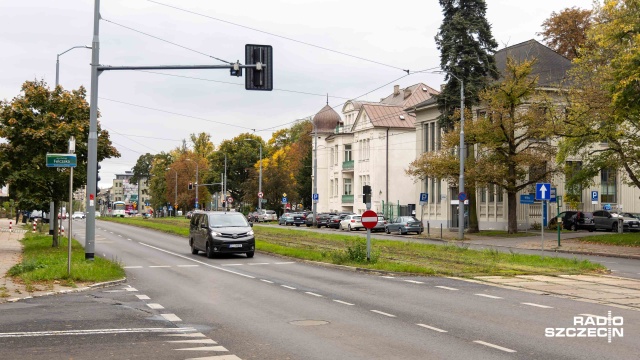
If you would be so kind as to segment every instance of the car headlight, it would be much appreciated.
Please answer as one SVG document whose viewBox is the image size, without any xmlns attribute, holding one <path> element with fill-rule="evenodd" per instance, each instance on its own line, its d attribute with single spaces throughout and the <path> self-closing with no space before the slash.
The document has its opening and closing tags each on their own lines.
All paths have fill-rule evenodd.
<svg viewBox="0 0 640 360">
<path fill-rule="evenodd" d="M 211 231 L 211 236 L 216 237 L 223 235 L 219 232 Z"/>
<path fill-rule="evenodd" d="M 254 231 L 252 230 L 251 230 L 246 234 L 249 236 L 253 236 L 254 235 Z"/>
</svg>

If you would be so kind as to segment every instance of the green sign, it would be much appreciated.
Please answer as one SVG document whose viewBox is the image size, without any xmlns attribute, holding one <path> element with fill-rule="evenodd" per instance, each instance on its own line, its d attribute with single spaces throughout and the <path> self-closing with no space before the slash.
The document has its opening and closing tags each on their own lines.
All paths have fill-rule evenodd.
<svg viewBox="0 0 640 360">
<path fill-rule="evenodd" d="M 53 154 L 47 153 L 46 158 L 46 167 L 77 167 L 77 159 L 75 154 Z"/>
</svg>

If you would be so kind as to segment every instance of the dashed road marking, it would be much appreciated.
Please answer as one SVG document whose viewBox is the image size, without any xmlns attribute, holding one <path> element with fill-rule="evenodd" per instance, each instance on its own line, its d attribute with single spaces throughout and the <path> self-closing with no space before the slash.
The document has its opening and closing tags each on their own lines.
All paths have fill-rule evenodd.
<svg viewBox="0 0 640 360">
<path fill-rule="evenodd" d="M 264 279 L 260 279 L 261 281 L 272 284 L 275 282 Z"/>
<path fill-rule="evenodd" d="M 125 288 L 124 289 L 124 290 L 133 292 L 137 292 L 138 290 L 130 286 Z"/>
<path fill-rule="evenodd" d="M 343 301 L 334 299 L 333 301 L 341 304 L 352 306 L 356 305 L 354 304 Z"/>
<path fill-rule="evenodd" d="M 396 317 L 395 315 L 387 313 L 377 310 L 369 310 L 372 312 L 376 313 L 389 317 Z"/>
<path fill-rule="evenodd" d="M 490 347 L 507 352 L 511 353 L 515 353 L 517 351 L 508 348 L 497 345 L 479 340 L 475 340 L 474 343 L 476 343 Z"/>
<path fill-rule="evenodd" d="M 175 349 L 173 350 L 184 351 L 190 351 L 188 350 L 197 351 L 228 351 L 225 347 L 221 346 L 210 346 L 206 347 L 186 348 L 179 349 Z"/>
<path fill-rule="evenodd" d="M 521 303 L 522 304 L 535 307 L 544 308 L 552 308 L 554 307 L 538 304 L 532 303 L 528 303 L 525 302 Z"/>
<path fill-rule="evenodd" d="M 247 265 L 269 265 L 269 263 L 250 263 Z"/>
<path fill-rule="evenodd" d="M 439 332 L 444 333 L 448 332 L 448 331 L 438 328 L 424 324 L 415 324 L 424 328 L 425 328 Z"/>
<path fill-rule="evenodd" d="M 177 322 L 182 321 L 179 317 L 174 314 L 160 314 L 162 317 L 169 321 L 172 321 Z"/>
<path fill-rule="evenodd" d="M 132 239 L 128 238 L 125 240 L 132 241 Z"/>
<path fill-rule="evenodd" d="M 275 264 L 279 265 L 290 264 L 295 264 L 295 262 L 276 262 Z"/>
<path fill-rule="evenodd" d="M 183 268 L 190 267 L 197 267 L 200 265 L 190 264 L 188 265 L 177 265 L 177 267 L 185 267 Z"/>
<path fill-rule="evenodd" d="M 119 234 L 118 236 L 121 237 L 123 236 Z"/>
<path fill-rule="evenodd" d="M 501 297 L 491 295 L 478 293 L 479 294 L 474 294 L 474 295 L 488 298 L 495 299 L 504 299 Z"/>
<path fill-rule="evenodd" d="M 283 287 L 288 289 L 295 290 L 296 288 L 290 286 L 284 285 L 280 285 Z"/>
<path fill-rule="evenodd" d="M 24 332 L 4 333 L 0 333 L 0 338 L 19 337 L 53 336 L 66 335 L 80 335 L 103 334 L 132 333 L 165 333 L 178 332 L 176 333 L 194 331 L 196 330 L 192 328 L 124 328 L 120 329 L 94 329 L 74 330 L 52 331 Z"/>
<path fill-rule="evenodd" d="M 240 358 L 234 355 L 220 355 L 218 356 L 201 357 L 195 358 L 191 358 L 185 360 L 241 360 Z"/>
<path fill-rule="evenodd" d="M 380 276 L 383 278 L 389 279 L 393 279 L 396 277 L 390 276 Z"/>
<path fill-rule="evenodd" d="M 171 334 L 161 335 L 159 336 L 176 337 L 207 337 L 203 334 L 198 332 L 193 332 L 195 333 L 174 334 Z"/>
<path fill-rule="evenodd" d="M 403 281 L 411 283 L 420 284 L 424 284 L 424 282 L 417 281 L 413 280 L 403 280 Z"/>
<path fill-rule="evenodd" d="M 321 295 L 316 293 L 310 292 L 304 292 L 307 294 L 318 297 L 324 297 Z"/>
<path fill-rule="evenodd" d="M 149 268 L 168 268 L 172 266 L 167 265 L 157 265 L 155 266 L 149 266 Z"/>
<path fill-rule="evenodd" d="M 243 264 L 224 264 L 221 266 L 241 266 L 245 264 Z"/>
<path fill-rule="evenodd" d="M 150 298 L 149 296 L 145 295 L 135 295 L 138 299 L 143 300 L 149 300 Z"/>
<path fill-rule="evenodd" d="M 447 290 L 456 291 L 460 290 L 458 289 L 445 286 L 435 286 L 435 287 Z"/>
<path fill-rule="evenodd" d="M 156 303 L 150 303 L 146 304 L 149 308 L 154 309 L 164 309 L 164 306 L 161 305 Z"/>
<path fill-rule="evenodd" d="M 143 268 L 143 266 L 125 266 L 122 268 L 127 269 L 136 269 Z"/>
</svg>

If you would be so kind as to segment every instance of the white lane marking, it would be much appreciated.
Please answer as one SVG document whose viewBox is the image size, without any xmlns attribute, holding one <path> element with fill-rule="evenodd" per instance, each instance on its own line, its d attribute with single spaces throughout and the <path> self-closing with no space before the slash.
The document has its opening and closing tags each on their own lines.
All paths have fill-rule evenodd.
<svg viewBox="0 0 640 360">
<path fill-rule="evenodd" d="M 424 284 L 424 282 L 417 281 L 413 280 L 403 280 L 403 281 L 411 283 L 420 284 Z"/>
<path fill-rule="evenodd" d="M 480 293 L 476 294 L 473 294 L 477 296 L 485 297 L 493 299 L 504 299 L 501 297 L 485 294 Z"/>
<path fill-rule="evenodd" d="M 171 334 L 159 335 L 161 336 L 165 336 L 170 337 L 168 336 L 175 337 L 207 337 L 203 334 L 198 332 L 194 333 L 178 334 Z"/>
<path fill-rule="evenodd" d="M 385 316 L 392 317 L 396 317 L 395 315 L 391 314 L 376 310 L 369 310 L 372 312 L 380 314 Z"/>
<path fill-rule="evenodd" d="M 219 355 L 217 356 L 211 356 L 205 357 L 191 358 L 185 360 L 241 360 L 240 358 L 235 355 Z"/>
<path fill-rule="evenodd" d="M 247 265 L 267 265 L 270 263 L 250 263 Z"/>
<path fill-rule="evenodd" d="M 295 290 L 296 288 L 290 286 L 284 285 L 280 285 L 283 287 L 288 289 Z"/>
<path fill-rule="evenodd" d="M 354 306 L 354 304 L 339 300 L 334 299 L 333 301 L 339 303 L 346 305 L 353 306 Z"/>
<path fill-rule="evenodd" d="M 607 317 L 606 316 L 602 316 L 590 314 L 578 314 L 581 316 L 587 317 L 600 318 L 607 319 Z"/>
<path fill-rule="evenodd" d="M 526 303 L 522 302 L 524 303 L 520 303 L 525 305 L 532 306 L 542 308 L 554 308 L 550 306 L 543 305 L 532 303 Z"/>
<path fill-rule="evenodd" d="M 443 333 L 449 332 L 448 331 L 438 328 L 424 324 L 416 324 L 416 325 L 432 330 Z"/>
<path fill-rule="evenodd" d="M 196 264 L 192 265 L 191 264 L 189 265 L 177 265 L 177 267 L 185 267 L 183 268 L 190 267 L 197 267 L 200 265 L 194 265 Z"/>
<path fill-rule="evenodd" d="M 268 283 L 273 284 L 274 282 L 264 279 L 259 279 L 262 281 Z"/>
<path fill-rule="evenodd" d="M 125 240 L 132 241 L 132 239 L 128 238 Z"/>
<path fill-rule="evenodd" d="M 511 353 L 515 353 L 517 351 L 508 348 L 497 345 L 490 343 L 478 340 L 475 340 L 474 343 L 476 343 L 484 345 L 490 347 L 507 352 Z"/>
<path fill-rule="evenodd" d="M 435 287 L 448 290 L 454 291 L 458 291 L 459 289 L 449 287 L 445 286 L 435 286 Z"/>
<path fill-rule="evenodd" d="M 324 297 L 321 295 L 316 293 L 310 292 L 304 292 L 307 294 L 318 297 Z"/>
<path fill-rule="evenodd" d="M 208 263 L 193 259 L 186 256 L 169 251 L 153 246 L 140 242 L 139 244 L 155 249 L 159 251 L 167 253 L 199 264 L 212 268 L 233 274 L 241 276 L 248 278 L 255 279 L 255 277 L 227 269 L 209 264 Z"/>
<path fill-rule="evenodd" d="M 276 262 L 275 264 L 279 265 L 288 264 L 295 264 L 295 262 Z"/>
<path fill-rule="evenodd" d="M 173 343 L 184 343 L 203 344 L 216 344 L 218 343 L 211 339 L 194 339 L 190 340 L 174 340 L 166 341 L 164 342 Z"/>
<path fill-rule="evenodd" d="M 150 303 L 146 304 L 149 308 L 154 309 L 163 309 L 165 308 L 161 305 L 156 303 Z"/>
<path fill-rule="evenodd" d="M 393 279 L 396 277 L 390 276 L 380 276 L 383 278 L 389 279 Z"/>
<path fill-rule="evenodd" d="M 241 266 L 245 264 L 240 264 L 240 263 L 238 264 L 224 264 L 221 266 Z"/>
<path fill-rule="evenodd" d="M 110 234 L 113 234 L 113 232 L 109 231 Z"/>
<path fill-rule="evenodd" d="M 117 235 L 120 237 L 122 237 L 122 235 Z"/>
<path fill-rule="evenodd" d="M 81 335 L 104 334 L 131 333 L 175 332 L 182 332 L 195 331 L 195 328 L 124 328 L 122 329 L 100 329 L 78 330 L 50 331 L 26 332 L 0 333 L 0 338 L 19 337 L 53 336 L 62 335 Z"/>
<path fill-rule="evenodd" d="M 149 296 L 145 295 L 135 295 L 138 299 L 143 300 L 149 300 L 150 298 Z"/>
<path fill-rule="evenodd" d="M 124 290 L 133 292 L 137 292 L 138 290 L 130 286 L 126 288 L 124 288 Z"/>
<path fill-rule="evenodd" d="M 149 266 L 149 268 L 168 268 L 171 266 L 165 265 L 161 266 Z"/>
<path fill-rule="evenodd" d="M 175 349 L 173 350 L 177 350 L 181 351 L 184 350 L 203 351 L 228 351 L 227 349 L 222 346 L 211 346 L 207 347 L 201 347 L 191 348 Z"/>
<path fill-rule="evenodd" d="M 127 269 L 136 269 L 143 268 L 143 266 L 125 266 L 122 268 Z"/>
<path fill-rule="evenodd" d="M 182 321 L 179 317 L 174 314 L 160 314 L 162 317 L 169 321 Z"/>
</svg>

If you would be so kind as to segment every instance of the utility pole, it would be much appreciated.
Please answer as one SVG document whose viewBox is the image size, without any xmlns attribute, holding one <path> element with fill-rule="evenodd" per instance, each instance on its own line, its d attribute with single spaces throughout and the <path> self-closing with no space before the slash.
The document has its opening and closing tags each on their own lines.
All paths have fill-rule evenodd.
<svg viewBox="0 0 640 360">
<path fill-rule="evenodd" d="M 317 167 L 317 128 L 316 124 L 312 121 L 314 128 L 314 145 L 313 168 L 313 185 L 312 198 L 317 192 L 317 176 L 318 178 Z M 313 214 L 312 223 L 317 226 L 317 201 L 314 199 L 312 199 L 312 208 Z"/>
</svg>

